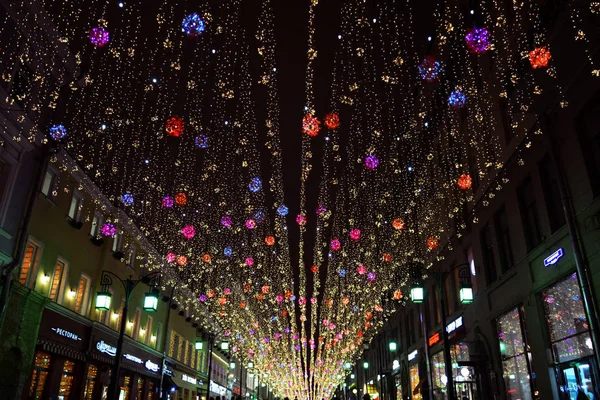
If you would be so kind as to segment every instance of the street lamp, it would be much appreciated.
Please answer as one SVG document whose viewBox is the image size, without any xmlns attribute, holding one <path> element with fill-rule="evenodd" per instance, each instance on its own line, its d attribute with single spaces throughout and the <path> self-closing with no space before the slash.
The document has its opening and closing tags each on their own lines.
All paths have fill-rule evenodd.
<svg viewBox="0 0 600 400">
<path fill-rule="evenodd" d="M 115 356 L 115 366 L 113 371 L 110 376 L 110 382 L 108 392 L 109 399 L 114 400 L 119 399 L 119 381 L 124 338 L 124 334 L 127 322 L 127 316 L 129 304 L 132 292 L 139 283 L 148 284 L 151 288 L 156 289 L 160 284 L 160 272 L 154 272 L 146 275 L 137 280 L 128 279 L 124 280 L 114 273 L 103 269 L 100 283 L 103 288 L 103 290 L 97 294 L 96 303 L 96 309 L 103 311 L 107 311 L 110 307 L 111 296 L 108 289 L 113 283 L 113 277 L 122 284 L 125 290 L 125 302 L 123 306 L 119 335 Z M 146 294 L 144 301 L 144 309 L 147 311 L 156 311 L 158 300 L 158 295 L 157 290 L 153 290 Z"/>
<path fill-rule="evenodd" d="M 229 366 L 231 370 L 235 369 L 236 365 L 236 363 L 234 362 L 230 362 Z"/>
<path fill-rule="evenodd" d="M 392 341 L 392 342 L 389 343 L 389 349 L 392 353 L 393 352 L 397 351 L 397 343 Z"/>
<path fill-rule="evenodd" d="M 352 364 L 350 362 L 346 362 L 348 363 L 345 363 L 345 368 L 349 370 L 352 368 Z"/>
<path fill-rule="evenodd" d="M 473 289 L 468 278 L 470 275 L 469 268 L 469 264 L 464 263 L 455 266 L 447 271 L 432 271 L 418 265 L 414 265 L 424 273 L 435 278 L 436 278 L 439 298 L 443 340 L 444 353 L 445 375 L 447 379 L 446 387 L 448 399 L 452 400 L 456 399 L 455 394 L 452 360 L 450 350 L 449 337 L 446 325 L 445 281 L 455 270 L 460 269 L 459 275 L 461 280 L 460 285 L 459 296 L 461 304 L 469 304 L 473 302 L 474 298 L 474 294 Z M 424 302 L 424 289 L 422 284 L 418 284 L 411 288 L 411 295 L 413 302 L 419 304 Z M 467 277 L 460 274 L 461 271 L 466 271 Z"/>
<path fill-rule="evenodd" d="M 195 349 L 198 350 L 203 350 L 203 342 L 201 341 L 196 341 L 195 344 Z"/>
<path fill-rule="evenodd" d="M 229 349 L 229 342 L 225 341 L 222 341 L 220 345 L 221 350 L 224 351 L 228 351 Z"/>
<path fill-rule="evenodd" d="M 365 361 L 363 364 L 363 368 L 366 369 L 370 368 L 369 367 L 369 363 Z"/>
<path fill-rule="evenodd" d="M 247 365 L 247 369 L 248 368 L 250 369 L 254 367 L 254 363 L 251 361 L 249 361 Z"/>
</svg>

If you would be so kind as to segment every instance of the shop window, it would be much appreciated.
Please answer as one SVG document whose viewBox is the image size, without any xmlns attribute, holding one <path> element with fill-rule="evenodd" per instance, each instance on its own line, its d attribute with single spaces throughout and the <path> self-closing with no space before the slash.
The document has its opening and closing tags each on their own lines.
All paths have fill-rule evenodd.
<svg viewBox="0 0 600 400">
<path fill-rule="evenodd" d="M 577 274 L 573 274 L 542 292 L 544 306 L 554 357 L 559 362 L 565 362 L 586 357 L 593 355 L 593 348 L 586 315 L 584 309 L 577 277 Z"/>
<path fill-rule="evenodd" d="M 83 208 L 83 198 L 81 194 L 74 189 L 69 209 L 68 214 L 69 219 L 74 222 L 79 222 L 81 217 L 81 212 Z"/>
<path fill-rule="evenodd" d="M 483 261 L 487 286 L 494 282 L 497 278 L 497 270 L 496 266 L 495 259 L 494 249 L 492 241 L 491 228 L 489 223 L 484 225 L 480 233 L 480 241 L 483 258 Z"/>
<path fill-rule="evenodd" d="M 148 391 L 147 395 L 146 400 L 154 400 L 156 399 L 155 392 L 155 386 L 153 382 L 152 381 L 148 381 Z"/>
<path fill-rule="evenodd" d="M 63 363 L 63 368 L 60 381 L 58 394 L 60 398 L 68 399 L 70 397 L 73 383 L 74 367 L 74 362 L 67 360 Z"/>
<path fill-rule="evenodd" d="M 420 389 L 419 391 L 418 389 L 416 394 L 414 393 L 415 389 L 419 386 L 420 381 L 419 374 L 419 370 L 418 365 L 414 365 L 410 367 L 409 372 L 410 378 L 410 382 L 412 397 L 413 400 L 420 400 L 422 399 L 422 395 L 420 393 Z"/>
<path fill-rule="evenodd" d="M 42 352 L 37 352 L 35 357 L 35 361 L 34 368 L 32 373 L 31 382 L 29 393 L 29 397 L 32 398 L 38 399 L 42 398 L 46 381 L 48 376 L 48 373 L 50 369 L 50 364 L 51 358 L 49 354 Z"/>
<path fill-rule="evenodd" d="M 92 400 L 98 374 L 98 368 L 94 365 L 89 365 L 84 389 L 84 400 Z"/>
<path fill-rule="evenodd" d="M 137 382 L 137 392 L 138 390 L 137 397 L 139 399 L 143 399 L 144 380 L 143 378 L 138 377 Z"/>
<path fill-rule="evenodd" d="M 532 388 L 530 364 L 531 357 L 526 340 L 523 315 L 521 307 L 517 307 L 496 319 L 497 332 L 502 360 L 503 376 L 505 384 L 505 388 L 510 399 L 521 399 L 532 398 Z"/>
<path fill-rule="evenodd" d="M 123 382 L 124 383 L 121 387 L 119 400 L 129 400 L 130 396 L 131 386 L 131 377 L 129 376 L 125 376 Z"/>
<path fill-rule="evenodd" d="M 510 230 L 505 206 L 504 205 L 495 213 L 494 222 L 496 230 L 496 238 L 499 250 L 500 267 L 503 273 L 504 272 L 511 268 L 514 264 L 513 252 L 511 242 Z"/>
<path fill-rule="evenodd" d="M 447 389 L 442 377 L 446 375 L 445 368 L 444 355 L 442 350 L 431 357 L 431 363 L 433 379 L 433 391 L 435 398 L 444 399 L 446 398 Z"/>
<path fill-rule="evenodd" d="M 39 259 L 41 247 L 37 244 L 29 240 L 26 246 L 19 276 L 19 282 L 23 285 L 28 287 L 33 288 L 38 265 L 39 265 Z"/>
<path fill-rule="evenodd" d="M 86 275 L 82 274 L 80 278 L 76 295 L 75 308 L 75 312 L 79 313 L 82 315 L 87 315 L 87 305 L 89 301 L 89 297 L 91 285 L 91 279 Z"/>
<path fill-rule="evenodd" d="M 535 193 L 532 180 L 529 176 L 518 189 L 518 196 L 521 215 L 526 242 L 527 250 L 530 251 L 538 245 L 542 240 L 542 236 L 537 208 Z"/>
<path fill-rule="evenodd" d="M 552 234 L 562 227 L 566 223 L 565 214 L 563 209 L 558 180 L 553 163 L 549 155 L 547 155 L 539 162 L 539 170 L 546 206 L 551 230 Z"/>
<path fill-rule="evenodd" d="M 58 175 L 57 172 L 50 167 L 48 167 L 45 173 L 44 179 L 42 183 L 41 191 L 47 198 L 54 197 L 52 193 L 54 191 L 56 184 Z"/>
<path fill-rule="evenodd" d="M 54 301 L 62 305 L 64 294 L 66 277 L 67 275 L 68 264 L 62 260 L 59 259 L 56 264 L 49 293 L 50 300 Z"/>
</svg>

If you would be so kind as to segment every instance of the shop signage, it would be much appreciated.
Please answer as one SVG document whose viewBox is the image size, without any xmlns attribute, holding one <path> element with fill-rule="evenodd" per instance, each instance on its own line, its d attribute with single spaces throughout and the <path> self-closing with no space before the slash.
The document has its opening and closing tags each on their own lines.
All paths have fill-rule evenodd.
<svg viewBox="0 0 600 400">
<path fill-rule="evenodd" d="M 52 332 L 53 331 L 58 335 L 77 341 L 81 341 L 82 340 L 78 335 L 68 331 L 61 328 L 51 328 Z"/>
<path fill-rule="evenodd" d="M 225 396 L 227 392 L 227 389 L 224 387 L 218 384 L 217 384 L 211 380 L 209 385 L 210 391 L 220 396 Z"/>
<path fill-rule="evenodd" d="M 463 324 L 463 316 L 459 317 L 446 326 L 446 330 L 448 334 L 452 333 L 453 332 L 457 329 L 461 327 Z"/>
<path fill-rule="evenodd" d="M 544 266 L 548 267 L 549 266 L 556 264 L 559 260 L 564 254 L 563 248 L 560 248 L 546 258 L 544 260 Z"/>
<path fill-rule="evenodd" d="M 428 342 L 428 343 L 430 347 L 440 342 L 440 333 L 438 332 L 429 337 Z"/>
<path fill-rule="evenodd" d="M 194 377 L 189 376 L 185 374 L 183 374 L 181 379 L 186 382 L 193 384 L 191 385 L 196 385 L 197 383 L 197 379 Z"/>
<path fill-rule="evenodd" d="M 393 370 L 396 370 L 400 368 L 400 362 L 397 360 L 393 360 L 392 366 Z"/>
<path fill-rule="evenodd" d="M 419 350 L 414 350 L 414 351 L 408 354 L 408 361 L 412 361 L 413 360 L 417 357 L 418 351 Z"/>
<path fill-rule="evenodd" d="M 131 361 L 139 364 L 143 364 L 143 361 L 139 358 L 130 354 L 125 354 L 122 356 Z"/>
<path fill-rule="evenodd" d="M 145 368 L 153 372 L 158 372 L 159 370 L 160 369 L 158 364 L 156 364 L 150 360 L 147 360 L 145 363 Z"/>
<path fill-rule="evenodd" d="M 116 356 L 116 348 L 107 344 L 102 340 L 98 342 L 96 346 L 97 350 L 103 353 L 107 354 L 111 356 Z"/>
<path fill-rule="evenodd" d="M 163 374 L 174 378 L 175 374 L 173 370 L 169 368 L 165 365 L 163 369 Z"/>
</svg>

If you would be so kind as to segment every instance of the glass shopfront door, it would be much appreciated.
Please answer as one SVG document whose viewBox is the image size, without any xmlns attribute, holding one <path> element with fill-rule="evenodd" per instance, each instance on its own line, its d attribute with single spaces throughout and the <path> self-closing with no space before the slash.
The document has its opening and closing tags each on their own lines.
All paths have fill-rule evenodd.
<svg viewBox="0 0 600 400">
<path fill-rule="evenodd" d="M 594 389 L 596 386 L 591 364 L 586 360 L 581 362 L 565 364 L 561 365 L 560 368 L 561 377 L 563 380 L 560 388 L 562 399 L 567 400 L 576 400 L 577 398 L 579 386 L 583 390 L 590 400 L 598 400 L 595 393 Z"/>
</svg>

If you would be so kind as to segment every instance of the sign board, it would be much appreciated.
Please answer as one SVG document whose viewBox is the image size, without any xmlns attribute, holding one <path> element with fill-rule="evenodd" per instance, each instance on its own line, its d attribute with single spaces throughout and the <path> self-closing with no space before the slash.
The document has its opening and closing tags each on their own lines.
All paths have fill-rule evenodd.
<svg viewBox="0 0 600 400">
<path fill-rule="evenodd" d="M 560 248 L 546 258 L 544 260 L 544 266 L 548 267 L 549 266 L 556 264 L 559 260 L 564 254 L 563 248 Z"/>
<path fill-rule="evenodd" d="M 412 361 L 413 360 L 417 357 L 418 351 L 419 350 L 415 350 L 409 354 L 408 355 L 408 361 Z"/>
<path fill-rule="evenodd" d="M 99 340 L 96 345 L 96 349 L 102 353 L 104 353 L 114 357 L 115 355 L 116 357 L 116 348 L 107 344 L 102 340 Z"/>
<path fill-rule="evenodd" d="M 463 317 L 461 316 L 456 319 L 448 324 L 446 327 L 446 330 L 448 334 L 452 333 L 453 332 L 457 329 L 461 327 L 463 324 Z"/>
<path fill-rule="evenodd" d="M 56 334 L 67 338 L 73 340 L 77 341 L 81 341 L 83 339 L 76 334 L 61 328 L 52 328 L 50 329 L 56 333 Z"/>
<path fill-rule="evenodd" d="M 438 332 L 429 337 L 428 342 L 428 343 L 430 347 L 440 342 L 440 333 Z"/>
<path fill-rule="evenodd" d="M 197 384 L 197 379 L 194 377 L 189 376 L 183 373 L 181 379 L 184 381 L 192 384 L 195 385 Z"/>
</svg>

